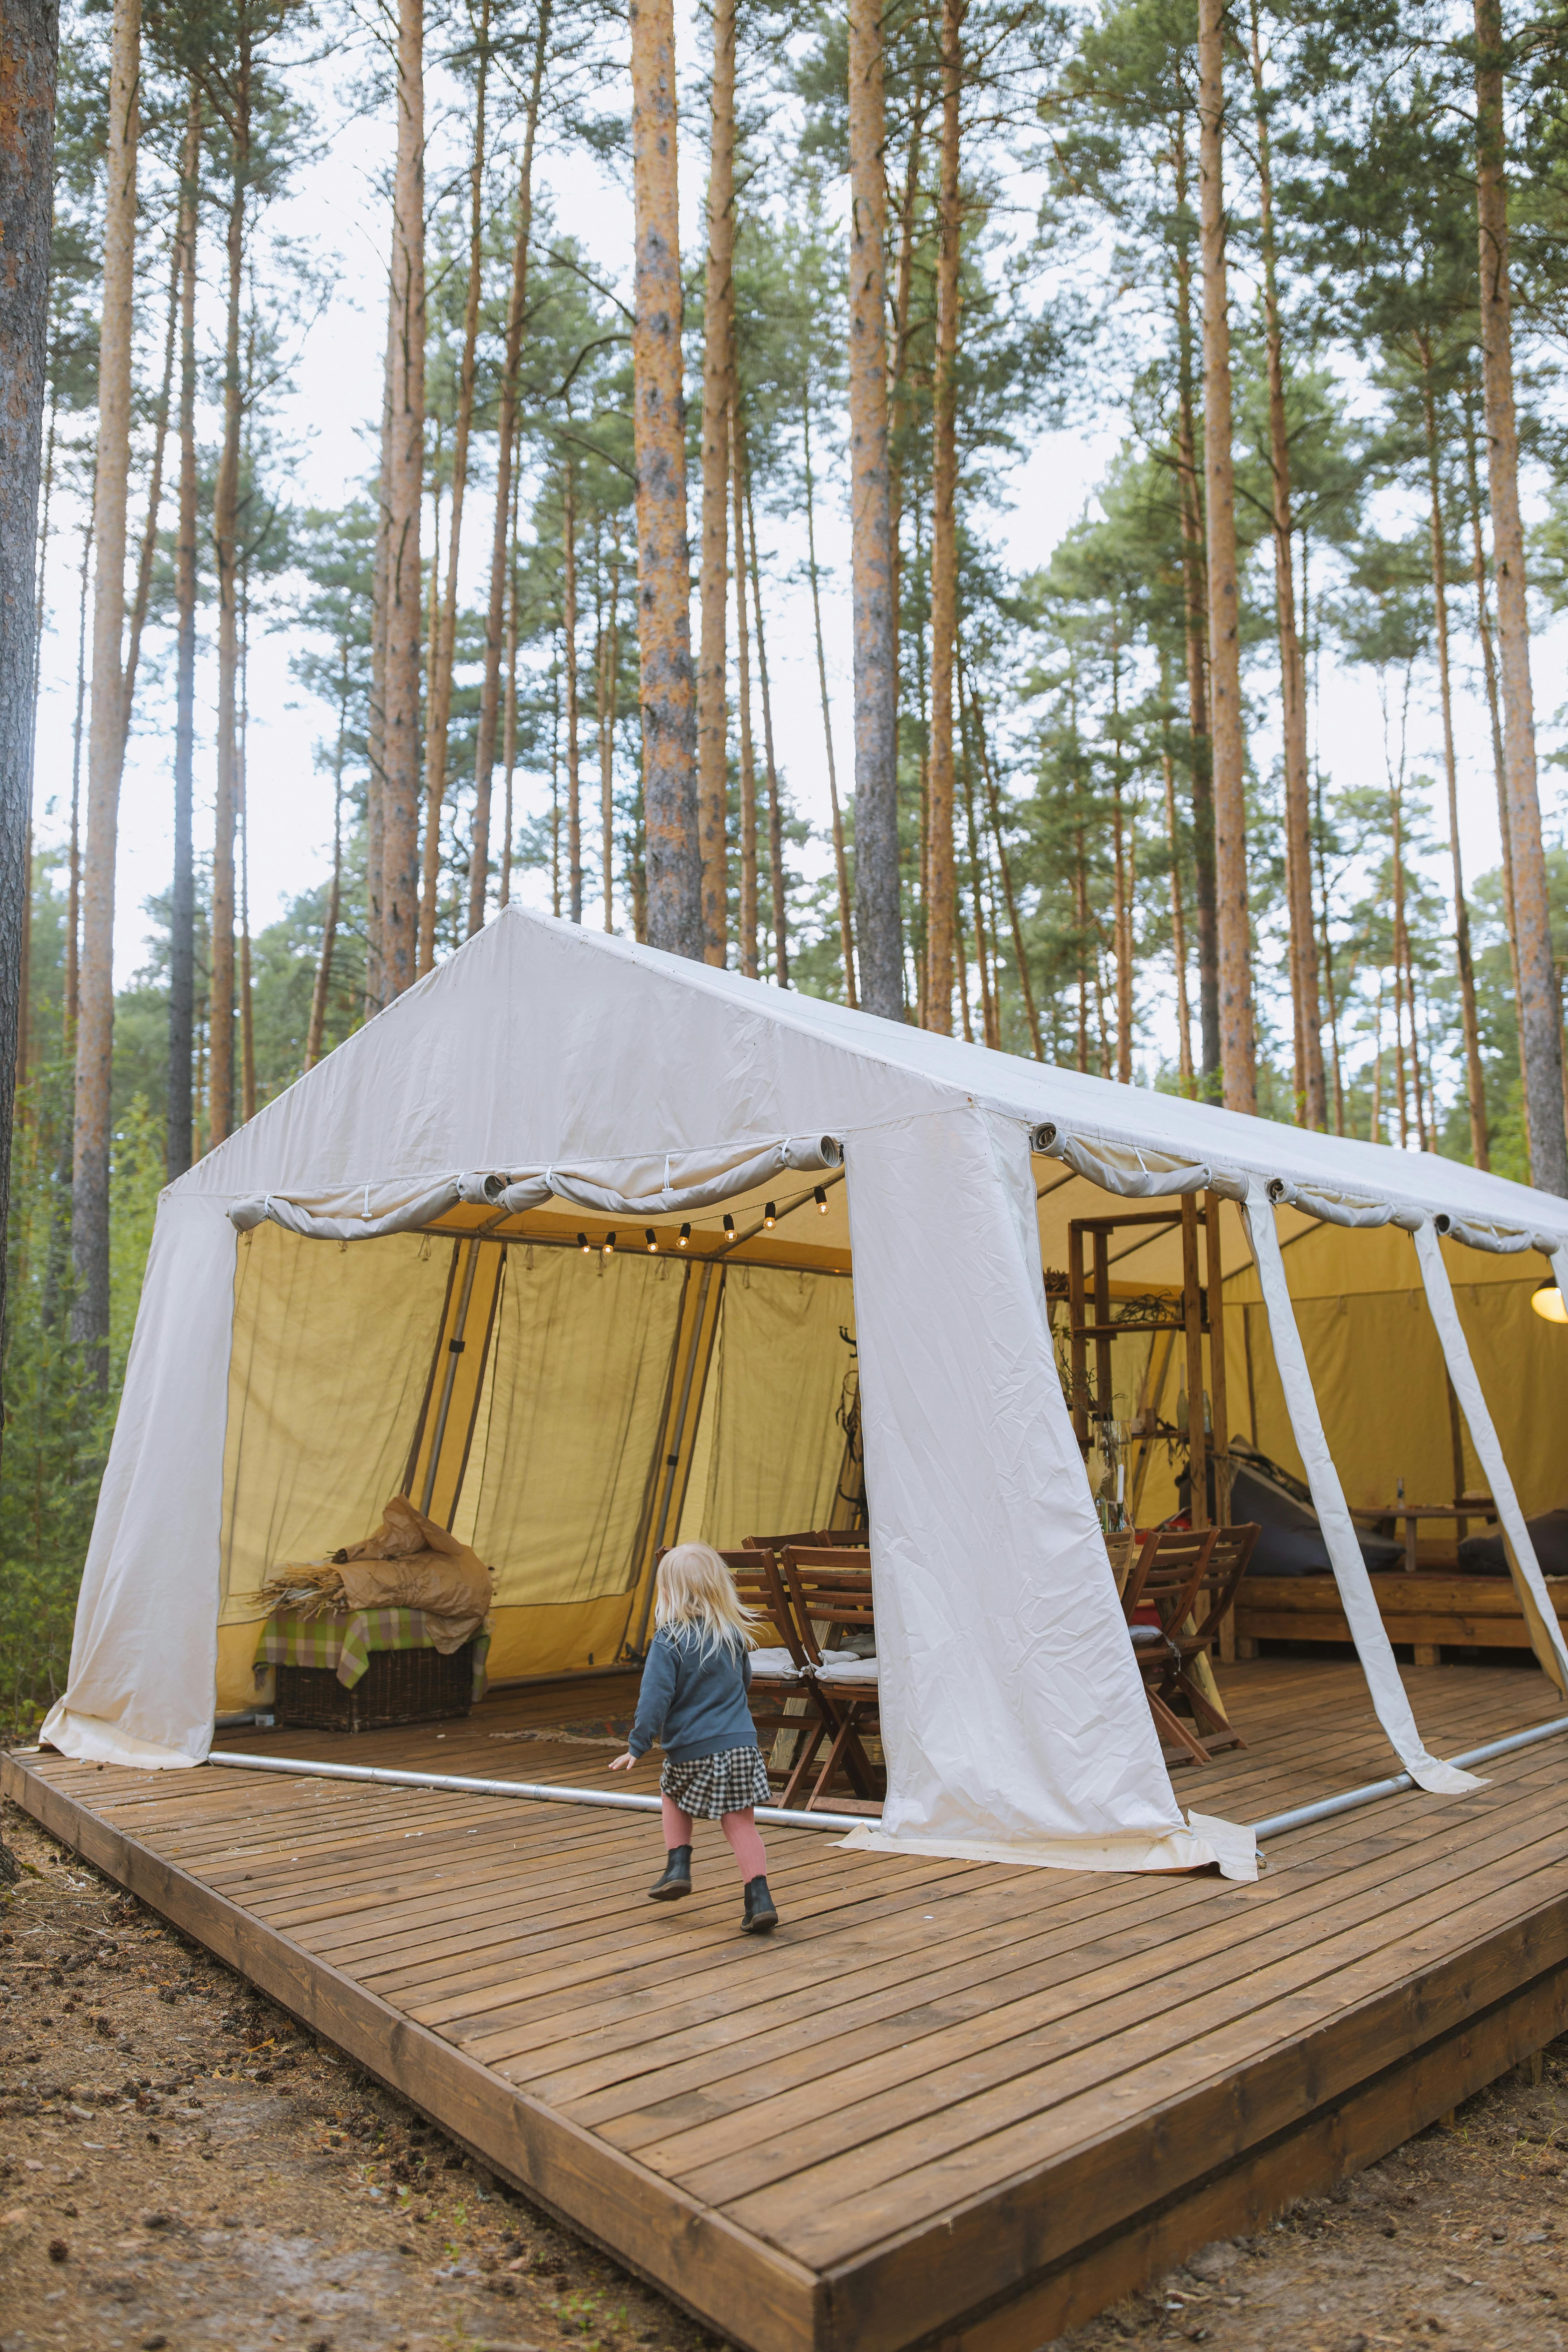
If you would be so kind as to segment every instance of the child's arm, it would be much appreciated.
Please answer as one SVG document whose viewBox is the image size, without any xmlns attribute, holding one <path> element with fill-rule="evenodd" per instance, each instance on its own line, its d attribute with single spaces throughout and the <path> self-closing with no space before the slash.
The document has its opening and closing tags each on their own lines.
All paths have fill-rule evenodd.
<svg viewBox="0 0 1568 2352">
<path fill-rule="evenodd" d="M 677 1685 L 676 1663 L 671 1643 L 656 1637 L 644 1665 L 637 1706 L 626 1752 L 612 1762 L 611 1769 L 628 1769 L 652 1745 L 661 1733 Z"/>
</svg>

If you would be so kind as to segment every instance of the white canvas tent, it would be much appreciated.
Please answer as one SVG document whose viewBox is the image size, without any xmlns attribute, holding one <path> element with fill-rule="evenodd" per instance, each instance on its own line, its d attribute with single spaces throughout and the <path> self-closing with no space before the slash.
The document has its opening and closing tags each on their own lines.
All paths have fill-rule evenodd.
<svg viewBox="0 0 1568 2352">
<path fill-rule="evenodd" d="M 1222 1194 L 1227 1283 L 1251 1284 L 1272 1342 L 1272 1369 L 1380 1718 L 1406 1769 L 1431 1790 L 1475 1785 L 1426 1752 L 1373 1600 L 1292 1313 L 1283 1247 L 1321 1234 L 1353 1299 L 1362 1251 L 1425 1291 L 1478 1455 L 1500 1503 L 1538 1654 L 1566 1685 L 1568 1663 L 1449 1286 L 1460 1258 L 1513 1273 L 1514 1327 L 1530 1345 L 1568 1343 L 1528 1314 L 1528 1289 L 1568 1243 L 1568 1204 L 1449 1161 L 1314 1134 L 1059 1070 L 875 1019 L 511 908 L 163 1194 L 79 1603 L 68 1686 L 44 1735 L 68 1755 L 165 1768 L 204 1759 L 216 1706 L 244 1703 L 263 1575 L 363 1534 L 400 1484 L 496 1568 L 497 1673 L 594 1670 L 636 1649 L 658 1542 L 698 1532 L 726 1545 L 779 1526 L 821 1524 L 838 1487 L 845 1442 L 833 1416 L 854 1348 L 871 1525 L 888 1803 L 874 1842 L 1106 1868 L 1251 1867 L 1251 1839 L 1183 1819 L 1144 1704 L 1054 1357 L 1042 1275 L 1069 1216 L 1104 1213 L 1107 1195 Z M 1526 1426 L 1561 1454 L 1563 1383 L 1551 1357 Z M 1145 1245 L 1140 1278 L 1179 1280 L 1156 1239 Z M 1364 1363 L 1363 1418 L 1394 1368 Z"/>
</svg>

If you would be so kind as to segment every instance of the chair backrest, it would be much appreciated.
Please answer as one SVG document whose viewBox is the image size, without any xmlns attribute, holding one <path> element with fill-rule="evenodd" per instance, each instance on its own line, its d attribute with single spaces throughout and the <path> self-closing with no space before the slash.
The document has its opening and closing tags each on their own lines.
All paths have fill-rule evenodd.
<svg viewBox="0 0 1568 2352">
<path fill-rule="evenodd" d="M 861 1549 L 868 1547 L 869 1536 L 868 1531 L 838 1530 L 829 1529 L 790 1533 L 773 1536 L 750 1536 L 744 1538 L 744 1547 L 749 1549 L 771 1551 L 776 1555 L 787 1549 Z"/>
<path fill-rule="evenodd" d="M 1215 1541 L 1199 1589 L 1194 1639 L 1205 1644 L 1214 1638 L 1231 1609 L 1262 1528 L 1255 1523 L 1216 1529 Z"/>
<path fill-rule="evenodd" d="M 829 1633 L 836 1629 L 874 1633 L 872 1581 L 866 1549 L 856 1546 L 797 1548 L 784 1547 L 778 1560 L 800 1637 L 813 1664 L 821 1658 L 819 1626 Z"/>
<path fill-rule="evenodd" d="M 1145 1538 L 1121 1594 L 1124 1613 L 1130 1623 L 1139 1608 L 1152 1608 L 1167 1633 L 1179 1628 L 1194 1607 L 1208 1569 L 1219 1530 L 1155 1529 Z"/>
<path fill-rule="evenodd" d="M 742 1605 L 765 1622 L 765 1628 L 773 1631 L 776 1643 L 787 1648 L 796 1667 L 806 1664 L 806 1654 L 778 1564 L 771 1552 L 744 1549 L 721 1552 L 720 1556 L 731 1572 Z M 761 1623 L 754 1629 L 760 1637 L 766 1630 Z"/>
</svg>

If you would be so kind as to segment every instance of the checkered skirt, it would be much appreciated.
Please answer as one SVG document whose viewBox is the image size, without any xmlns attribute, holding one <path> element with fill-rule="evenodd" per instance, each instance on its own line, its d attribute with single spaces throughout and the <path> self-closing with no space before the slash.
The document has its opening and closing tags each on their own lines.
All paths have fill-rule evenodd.
<svg viewBox="0 0 1568 2352">
<path fill-rule="evenodd" d="M 762 1753 L 752 1744 L 683 1761 L 666 1759 L 661 1771 L 660 1789 L 681 1811 L 690 1816 L 710 1819 L 773 1801 Z"/>
</svg>

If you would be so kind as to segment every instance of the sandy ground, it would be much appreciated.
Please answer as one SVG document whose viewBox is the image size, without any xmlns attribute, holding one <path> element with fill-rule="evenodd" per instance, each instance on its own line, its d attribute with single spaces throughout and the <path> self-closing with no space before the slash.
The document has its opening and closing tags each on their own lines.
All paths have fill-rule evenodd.
<svg viewBox="0 0 1568 2352">
<path fill-rule="evenodd" d="M 4 1832 L 24 1874 L 0 1895 L 0 2352 L 544 2352 L 565 2342 L 612 2352 L 637 2345 L 689 2352 L 721 2341 L 480 2170 L 422 2117 L 7 1807 Z M 1326 2200 L 1301 2204 L 1258 2236 L 1206 2247 L 1181 2270 L 1058 2342 L 1055 2352 L 1089 2352 L 1134 2340 L 1206 2343 L 1220 2352 L 1357 2352 L 1442 2340 L 1445 2352 L 1568 2352 L 1568 2044 L 1565 2041 Z"/>
</svg>

